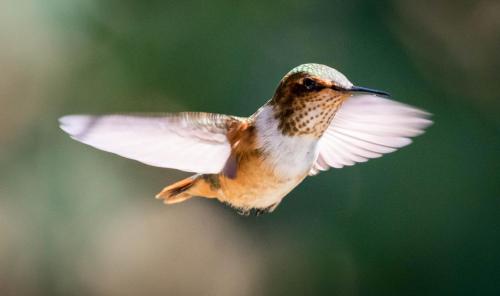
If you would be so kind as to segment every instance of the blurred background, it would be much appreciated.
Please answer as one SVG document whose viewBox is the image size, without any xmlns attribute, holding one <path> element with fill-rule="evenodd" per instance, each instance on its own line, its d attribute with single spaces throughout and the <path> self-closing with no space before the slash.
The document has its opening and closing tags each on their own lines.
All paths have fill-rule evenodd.
<svg viewBox="0 0 500 296">
<path fill-rule="evenodd" d="M 325 1 L 195 1 L 3 0 L 0 5 L 0 295 L 451 295 L 500 295 L 500 82 L 500 1 L 469 1 L 443 0 Z M 390 91 L 396 99 L 432 111 L 435 124 L 412 145 L 397 152 L 356 166 L 330 171 L 304 181 L 271 215 L 243 217 L 216 201 L 195 199 L 168 208 L 152 197 L 164 186 L 189 174 L 147 166 L 87 147 L 70 139 L 57 126 L 57 117 L 70 113 L 88 113 L 204 111 L 247 116 L 269 99 L 282 76 L 296 65 L 313 61 L 338 68 L 357 84 Z"/>
</svg>

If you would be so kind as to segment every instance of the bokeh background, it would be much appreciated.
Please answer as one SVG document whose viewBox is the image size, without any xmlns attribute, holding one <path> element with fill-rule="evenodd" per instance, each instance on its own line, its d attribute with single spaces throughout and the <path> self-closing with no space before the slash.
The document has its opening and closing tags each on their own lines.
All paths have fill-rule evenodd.
<svg viewBox="0 0 500 296">
<path fill-rule="evenodd" d="M 323 1 L 222 1 L 3 0 L 0 5 L 0 295 L 499 295 L 500 291 L 500 1 L 468 1 L 445 0 Z M 310 178 L 288 196 L 272 215 L 244 217 L 217 202 L 199 199 L 168 207 L 152 198 L 163 186 L 189 175 L 178 171 L 149 167 L 76 143 L 57 128 L 57 117 L 69 113 L 85 113 L 207 111 L 245 116 L 252 113 L 271 96 L 280 78 L 294 66 L 307 62 L 325 63 L 343 71 L 354 83 L 390 91 L 396 99 L 432 111 L 436 123 L 410 146 L 385 157 Z"/>
</svg>

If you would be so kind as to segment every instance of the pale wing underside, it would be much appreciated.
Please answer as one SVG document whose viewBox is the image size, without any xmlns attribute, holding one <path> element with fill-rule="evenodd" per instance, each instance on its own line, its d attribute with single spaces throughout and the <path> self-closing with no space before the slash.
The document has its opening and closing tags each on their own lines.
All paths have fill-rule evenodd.
<svg viewBox="0 0 500 296">
<path fill-rule="evenodd" d="M 409 138 L 422 134 L 425 128 L 433 123 L 428 118 L 431 114 L 411 106 L 373 95 L 356 95 L 346 100 L 336 114 L 329 127 L 322 137 L 319 142 L 319 155 L 309 175 L 314 175 L 321 171 L 327 170 L 331 167 L 340 168 L 353 165 L 359 162 L 365 162 L 369 159 L 376 158 L 410 144 L 413 141 Z"/>
<path fill-rule="evenodd" d="M 205 113 L 181 113 L 153 116 L 125 115 L 106 115 L 102 116 L 74 115 L 65 116 L 60 119 L 60 127 L 74 139 L 99 149 L 106 151 L 150 165 L 159 167 L 170 168 L 191 172 L 202 173 L 217 173 L 222 170 L 230 154 L 231 148 L 226 135 L 228 121 L 236 118 L 224 115 Z"/>
</svg>

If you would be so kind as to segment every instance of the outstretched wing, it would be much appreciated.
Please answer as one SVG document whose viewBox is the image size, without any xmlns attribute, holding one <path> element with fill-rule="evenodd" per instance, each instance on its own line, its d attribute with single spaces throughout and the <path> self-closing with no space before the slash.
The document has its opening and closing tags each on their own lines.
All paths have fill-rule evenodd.
<svg viewBox="0 0 500 296">
<path fill-rule="evenodd" d="M 226 135 L 229 123 L 240 119 L 224 115 L 205 113 L 179 113 L 154 116 L 116 115 L 93 116 L 87 115 L 71 115 L 60 118 L 60 127 L 74 139 L 99 149 L 117 154 L 124 157 L 136 160 L 149 165 L 199 173 L 217 173 L 222 170 L 231 152 L 231 148 Z"/>
<path fill-rule="evenodd" d="M 363 95 L 350 96 L 343 104 L 319 142 L 319 154 L 309 175 L 314 175 L 331 167 L 340 168 L 353 165 L 359 162 L 365 162 L 369 159 L 376 158 L 410 144 L 413 141 L 409 138 L 422 134 L 426 128 L 433 122 L 427 118 L 431 115 L 424 111 L 408 105 L 373 95 Z"/>
</svg>

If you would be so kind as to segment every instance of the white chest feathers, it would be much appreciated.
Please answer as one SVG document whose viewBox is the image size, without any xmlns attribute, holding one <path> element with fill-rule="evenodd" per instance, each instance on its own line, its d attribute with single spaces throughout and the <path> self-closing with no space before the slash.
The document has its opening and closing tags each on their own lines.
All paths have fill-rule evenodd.
<svg viewBox="0 0 500 296">
<path fill-rule="evenodd" d="M 312 136 L 307 135 L 297 136 L 285 136 L 278 128 L 278 120 L 274 118 L 271 106 L 265 106 L 260 111 L 256 118 L 257 136 L 258 144 L 261 148 L 270 164 L 274 169 L 277 176 L 285 180 L 292 179 L 303 176 L 309 172 L 317 156 L 318 139 Z"/>
</svg>

